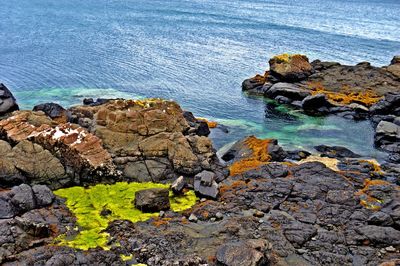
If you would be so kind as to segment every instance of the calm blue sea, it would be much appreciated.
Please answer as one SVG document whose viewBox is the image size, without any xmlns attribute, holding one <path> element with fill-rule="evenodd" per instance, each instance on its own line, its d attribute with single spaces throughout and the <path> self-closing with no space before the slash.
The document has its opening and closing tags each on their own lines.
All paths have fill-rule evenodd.
<svg viewBox="0 0 400 266">
<path fill-rule="evenodd" d="M 85 97 L 160 97 L 177 100 L 183 107 L 192 111 L 197 115 L 214 119 L 231 127 L 231 132 L 227 135 L 214 131 L 213 136 L 215 144 L 219 147 L 239 137 L 249 134 L 255 134 L 261 137 L 277 137 L 286 146 L 309 147 L 320 143 L 344 145 L 364 154 L 377 155 L 372 146 L 372 129 L 368 122 L 356 123 L 333 117 L 325 118 L 309 118 L 292 111 L 268 109 L 262 100 L 246 98 L 241 92 L 242 80 L 266 69 L 268 58 L 275 54 L 286 52 L 303 53 L 314 59 L 332 60 L 352 64 L 362 61 L 369 61 L 376 65 L 388 64 L 393 56 L 400 53 L 400 0 L 394 0 L 220 0 L 171 0 L 167 1 L 143 0 L 0 0 L 0 82 L 4 83 L 15 93 L 21 106 L 29 109 L 37 103 L 51 101 L 60 103 L 66 106 L 78 103 Z"/>
</svg>

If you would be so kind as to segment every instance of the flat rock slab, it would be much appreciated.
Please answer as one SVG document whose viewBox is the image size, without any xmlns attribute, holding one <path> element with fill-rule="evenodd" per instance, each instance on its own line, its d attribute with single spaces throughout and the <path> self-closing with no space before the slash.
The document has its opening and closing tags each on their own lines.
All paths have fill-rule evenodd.
<svg viewBox="0 0 400 266">
<path fill-rule="evenodd" d="M 134 203 L 136 208 L 137 208 L 144 212 L 156 212 L 170 209 L 169 194 L 169 189 L 155 188 L 153 189 L 149 189 L 143 190 L 136 192 L 135 197 Z"/>
</svg>

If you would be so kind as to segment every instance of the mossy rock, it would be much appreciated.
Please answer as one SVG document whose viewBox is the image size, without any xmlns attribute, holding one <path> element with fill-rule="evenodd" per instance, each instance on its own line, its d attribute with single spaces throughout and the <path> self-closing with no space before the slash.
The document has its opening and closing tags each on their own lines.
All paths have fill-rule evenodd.
<svg viewBox="0 0 400 266">
<path fill-rule="evenodd" d="M 56 240 L 58 245 L 63 245 L 84 250 L 99 247 L 107 249 L 108 234 L 104 232 L 110 222 L 114 220 L 127 220 L 134 222 L 146 221 L 152 217 L 158 216 L 159 212 L 149 213 L 144 213 L 134 207 L 133 202 L 137 191 L 154 188 L 169 188 L 168 184 L 146 183 L 135 183 L 119 182 L 112 185 L 99 184 L 88 188 L 80 187 L 74 187 L 56 190 L 53 194 L 66 199 L 66 204 L 72 213 L 76 216 L 77 222 L 76 234 L 71 237 L 64 235 L 59 236 Z M 170 191 L 170 200 L 171 210 L 178 212 L 185 210 L 191 207 L 196 203 L 197 199 L 193 191 L 190 191 L 183 195 L 176 196 Z"/>
</svg>

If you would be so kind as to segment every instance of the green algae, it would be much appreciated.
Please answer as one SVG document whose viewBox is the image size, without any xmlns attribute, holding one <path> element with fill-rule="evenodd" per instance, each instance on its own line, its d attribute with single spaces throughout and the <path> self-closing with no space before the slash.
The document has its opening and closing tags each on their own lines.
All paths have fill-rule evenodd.
<svg viewBox="0 0 400 266">
<path fill-rule="evenodd" d="M 133 203 L 136 191 L 153 188 L 169 188 L 170 185 L 153 183 L 135 183 L 119 182 L 111 185 L 99 184 L 88 188 L 80 187 L 74 187 L 56 190 L 53 194 L 66 199 L 66 205 L 76 217 L 77 228 L 73 230 L 77 232 L 73 236 L 61 235 L 56 240 L 58 245 L 62 245 L 84 250 L 92 248 L 100 247 L 104 249 L 109 249 L 107 245 L 109 233 L 103 232 L 111 221 L 119 219 L 128 220 L 134 222 L 146 221 L 152 217 L 158 216 L 158 213 L 144 213 L 134 207 Z M 191 207 L 195 204 L 197 199 L 193 191 L 188 191 L 185 195 L 179 196 L 174 196 L 170 191 L 170 199 L 171 209 L 177 212 L 185 210 Z"/>
</svg>

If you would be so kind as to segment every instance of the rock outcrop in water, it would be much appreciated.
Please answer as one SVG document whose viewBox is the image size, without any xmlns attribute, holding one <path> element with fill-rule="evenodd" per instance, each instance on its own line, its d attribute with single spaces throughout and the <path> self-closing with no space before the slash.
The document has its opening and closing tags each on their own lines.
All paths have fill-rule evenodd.
<svg viewBox="0 0 400 266">
<path fill-rule="evenodd" d="M 12 94 L 9 90 L 4 84 L 0 83 L 0 116 L 19 109 L 18 105 L 17 105 L 15 97 Z"/>
<path fill-rule="evenodd" d="M 388 161 L 396 163 L 400 162 L 400 143 L 397 134 L 397 128 L 400 123 L 400 61 L 398 56 L 394 57 L 389 66 L 379 67 L 372 66 L 366 61 L 353 66 L 342 65 L 334 62 L 324 62 L 317 60 L 309 63 L 307 57 L 300 55 L 289 55 L 285 54 L 276 56 L 270 60 L 270 70 L 263 75 L 258 75 L 243 82 L 242 89 L 249 94 L 263 96 L 274 100 L 280 104 L 286 104 L 299 109 L 310 115 L 327 115 L 334 114 L 350 119 L 369 119 L 376 127 L 377 132 L 375 138 L 376 146 L 389 153 Z"/>
</svg>

